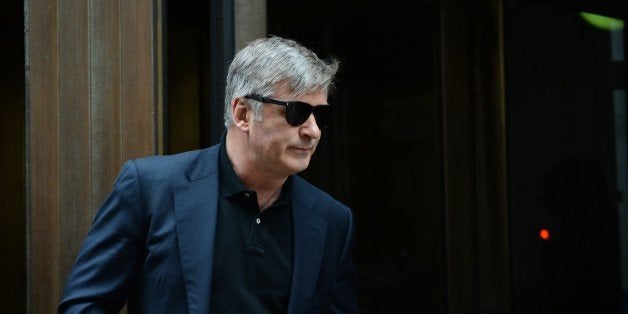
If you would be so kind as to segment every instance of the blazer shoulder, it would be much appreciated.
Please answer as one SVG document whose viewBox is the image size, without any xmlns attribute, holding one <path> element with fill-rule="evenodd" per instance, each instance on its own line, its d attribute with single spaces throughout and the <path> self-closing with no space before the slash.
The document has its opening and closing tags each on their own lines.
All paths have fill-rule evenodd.
<svg viewBox="0 0 628 314">
<path fill-rule="evenodd" d="M 170 155 L 150 156 L 127 161 L 127 164 L 132 164 L 135 168 L 140 179 L 146 184 L 159 184 L 168 183 L 168 185 L 174 186 L 190 180 L 191 172 L 196 168 L 203 169 L 206 171 L 212 171 L 217 168 L 217 163 L 212 156 L 217 155 L 218 145 L 204 149 L 191 151 Z"/>
<path fill-rule="evenodd" d="M 294 188 L 299 190 L 297 193 L 297 197 L 304 205 L 314 207 L 315 211 L 319 211 L 321 216 L 327 217 L 328 220 L 338 220 L 347 222 L 347 221 L 352 220 L 352 214 L 350 209 L 344 204 L 334 198 L 324 191 L 310 183 L 304 179 L 294 174 Z"/>
</svg>

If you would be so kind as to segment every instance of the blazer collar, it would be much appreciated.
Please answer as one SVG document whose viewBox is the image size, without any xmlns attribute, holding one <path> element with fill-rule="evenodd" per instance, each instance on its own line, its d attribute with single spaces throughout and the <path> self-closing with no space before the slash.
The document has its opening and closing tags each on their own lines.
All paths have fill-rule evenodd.
<svg viewBox="0 0 628 314">
<path fill-rule="evenodd" d="M 176 228 L 183 278 L 185 283 L 189 312 L 194 313 L 209 313 L 209 302 L 211 294 L 211 281 L 213 265 L 213 255 L 218 202 L 218 145 L 201 151 L 197 157 L 189 166 L 187 171 L 189 182 L 174 188 L 174 209 Z"/>
<path fill-rule="evenodd" d="M 213 146 L 206 149 L 200 150 L 197 156 L 190 164 L 187 169 L 187 174 L 190 182 L 205 178 L 211 175 L 217 174 L 218 168 L 218 158 L 219 154 L 220 144 L 218 144 Z"/>
<path fill-rule="evenodd" d="M 308 193 L 308 185 L 300 178 L 294 175 L 292 202 L 294 234 L 293 270 L 290 294 L 290 299 L 287 313 L 301 313 L 305 311 L 315 288 L 323 255 L 326 234 L 327 230 L 327 223 L 322 219 L 317 211 L 317 199 L 313 197 L 312 193 Z"/>
</svg>

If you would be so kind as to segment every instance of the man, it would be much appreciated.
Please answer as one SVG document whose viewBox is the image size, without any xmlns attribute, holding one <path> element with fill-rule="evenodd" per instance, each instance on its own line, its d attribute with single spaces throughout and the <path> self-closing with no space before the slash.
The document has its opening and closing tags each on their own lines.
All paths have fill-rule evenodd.
<svg viewBox="0 0 628 314">
<path fill-rule="evenodd" d="M 349 209 L 294 174 L 306 169 L 321 136 L 321 129 L 328 124 L 332 107 L 327 102 L 327 92 L 339 65 L 322 61 L 312 52 L 291 40 L 274 37 L 254 41 L 237 53 L 228 71 L 224 119 L 227 129 L 220 144 L 207 149 L 170 156 L 158 156 L 129 161 L 124 165 L 111 193 L 97 215 L 69 277 L 59 311 L 65 313 L 118 312 L 126 301 L 130 313 L 356 313 L 355 274 L 351 258 L 354 235 L 353 217 Z"/>
</svg>

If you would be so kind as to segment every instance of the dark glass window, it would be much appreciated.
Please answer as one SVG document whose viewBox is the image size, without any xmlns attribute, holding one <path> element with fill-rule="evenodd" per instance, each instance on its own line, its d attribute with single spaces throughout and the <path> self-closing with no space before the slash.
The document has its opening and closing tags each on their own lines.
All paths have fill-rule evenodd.
<svg viewBox="0 0 628 314">
<path fill-rule="evenodd" d="M 605 17 L 588 15 L 579 8 L 559 7 L 525 1 L 509 1 L 505 14 L 505 43 L 507 103 L 509 124 L 509 155 L 512 249 L 513 306 L 516 313 L 619 313 L 626 295 L 627 280 L 621 280 L 628 270 L 628 216 L 626 205 L 627 189 L 626 93 L 625 38 L 622 16 Z"/>
</svg>

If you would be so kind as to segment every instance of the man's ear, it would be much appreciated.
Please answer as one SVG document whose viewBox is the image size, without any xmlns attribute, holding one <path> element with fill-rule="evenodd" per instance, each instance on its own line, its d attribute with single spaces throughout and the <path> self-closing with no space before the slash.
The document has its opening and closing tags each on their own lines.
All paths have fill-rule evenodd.
<svg viewBox="0 0 628 314">
<path fill-rule="evenodd" d="M 250 108 L 247 104 L 245 99 L 241 97 L 236 97 L 232 102 L 231 107 L 232 105 L 232 117 L 234 125 L 243 131 L 248 131 L 249 125 L 249 119 L 252 117 L 248 114 L 251 113 Z"/>
</svg>

